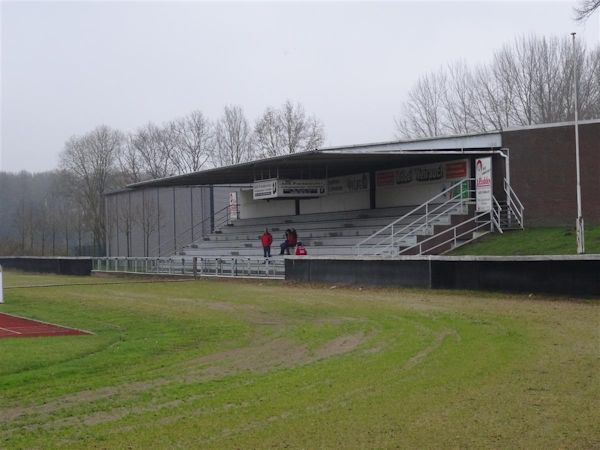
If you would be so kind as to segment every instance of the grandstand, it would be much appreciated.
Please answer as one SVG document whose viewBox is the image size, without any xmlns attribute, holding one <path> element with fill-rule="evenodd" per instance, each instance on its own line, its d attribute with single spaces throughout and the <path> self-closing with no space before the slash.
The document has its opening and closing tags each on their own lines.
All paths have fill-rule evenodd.
<svg viewBox="0 0 600 450">
<path fill-rule="evenodd" d="M 442 254 L 484 234 L 522 228 L 525 223 L 540 225 L 571 224 L 575 216 L 573 141 L 573 125 L 564 123 L 469 135 L 326 148 L 134 184 L 125 190 L 107 195 L 107 256 L 199 258 L 262 258 L 259 236 L 267 226 L 273 234 L 272 254 L 275 260 L 286 229 L 295 227 L 310 256 L 355 257 L 372 256 L 386 258 L 414 254 Z M 600 192 L 598 159 L 593 150 L 600 136 L 600 120 L 580 123 L 582 171 L 583 208 L 591 222 L 600 221 L 598 198 L 585 192 Z M 476 180 L 482 161 L 488 172 L 485 199 Z M 135 220 L 125 215 L 142 209 L 144 216 Z M 153 226 L 136 227 L 151 220 Z M 155 204 L 148 204 L 147 198 L 156 198 Z M 144 207 L 136 208 L 138 200 Z"/>
<path fill-rule="evenodd" d="M 278 246 L 284 239 L 283 234 L 286 229 L 293 228 L 297 231 L 301 242 L 310 249 L 310 254 L 317 256 L 329 256 L 356 255 L 356 246 L 364 240 L 400 217 L 404 216 L 411 211 L 413 207 L 399 207 L 374 210 L 360 210 L 344 212 L 306 214 L 299 216 L 287 216 L 247 219 L 241 219 L 223 227 L 182 248 L 179 254 L 189 256 L 237 256 L 256 257 L 262 255 L 262 248 L 259 238 L 266 225 L 274 236 L 273 257 L 278 257 L 279 250 Z M 417 243 L 417 236 L 431 236 L 426 229 L 419 235 L 412 233 L 419 225 L 410 225 L 412 221 L 423 219 L 422 214 L 408 216 L 397 224 L 408 226 L 403 236 L 397 236 L 398 245 L 410 246 Z M 453 214 L 446 214 L 431 222 L 436 225 L 450 225 Z M 370 249 L 376 246 L 382 239 L 365 246 Z M 457 206 L 456 213 L 460 212 Z"/>
</svg>

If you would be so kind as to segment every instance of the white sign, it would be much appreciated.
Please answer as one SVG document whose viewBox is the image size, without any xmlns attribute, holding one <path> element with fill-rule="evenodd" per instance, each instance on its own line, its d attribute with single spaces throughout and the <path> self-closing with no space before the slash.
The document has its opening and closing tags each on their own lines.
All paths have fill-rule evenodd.
<svg viewBox="0 0 600 450">
<path fill-rule="evenodd" d="M 326 180 L 322 179 L 271 179 L 267 180 L 257 181 L 253 183 L 253 199 L 288 198 L 320 197 L 327 194 L 327 185 Z"/>
<path fill-rule="evenodd" d="M 256 181 L 253 184 L 253 200 L 268 199 L 277 197 L 277 179 L 268 179 L 270 180 Z"/>
<path fill-rule="evenodd" d="M 485 158 L 478 158 L 475 162 L 475 173 L 476 195 L 476 212 L 488 212 L 492 210 L 492 160 L 490 156 Z"/>
<path fill-rule="evenodd" d="M 237 192 L 230 192 L 229 195 L 229 206 L 228 210 L 229 214 L 229 219 L 232 220 L 237 220 L 239 217 L 239 210 L 237 196 Z"/>
<path fill-rule="evenodd" d="M 326 180 L 322 179 L 279 179 L 277 184 L 278 186 L 278 197 L 317 197 L 325 195 L 327 191 L 326 186 Z"/>
</svg>

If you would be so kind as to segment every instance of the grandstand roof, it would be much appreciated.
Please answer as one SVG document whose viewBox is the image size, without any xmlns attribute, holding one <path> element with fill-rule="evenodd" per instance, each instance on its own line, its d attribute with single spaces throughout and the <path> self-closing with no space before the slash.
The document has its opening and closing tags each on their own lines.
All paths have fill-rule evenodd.
<svg viewBox="0 0 600 450">
<path fill-rule="evenodd" d="M 140 182 L 127 186 L 133 188 L 244 183 L 251 183 L 256 180 L 279 177 L 284 178 L 316 178 L 336 176 L 402 166 L 422 164 L 437 161 L 456 159 L 457 155 L 469 153 L 484 153 L 501 148 L 501 133 L 482 133 L 478 134 L 421 139 L 406 141 L 396 141 L 334 147 L 326 147 L 310 151 L 263 159 L 186 174 Z"/>
</svg>

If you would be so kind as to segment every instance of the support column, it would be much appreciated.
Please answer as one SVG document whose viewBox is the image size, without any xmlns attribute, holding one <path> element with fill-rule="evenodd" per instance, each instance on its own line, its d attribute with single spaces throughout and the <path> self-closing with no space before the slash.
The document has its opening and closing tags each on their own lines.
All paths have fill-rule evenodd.
<svg viewBox="0 0 600 450">
<path fill-rule="evenodd" d="M 369 174 L 369 194 L 370 209 L 376 209 L 376 180 L 375 171 L 370 171 Z"/>
</svg>

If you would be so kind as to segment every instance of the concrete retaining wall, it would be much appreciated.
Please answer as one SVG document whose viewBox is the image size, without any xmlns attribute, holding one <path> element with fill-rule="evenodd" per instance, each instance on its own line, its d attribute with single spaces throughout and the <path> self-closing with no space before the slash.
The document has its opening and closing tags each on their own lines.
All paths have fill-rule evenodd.
<svg viewBox="0 0 600 450">
<path fill-rule="evenodd" d="M 580 256 L 489 257 L 408 257 L 391 260 L 370 258 L 366 259 L 303 257 L 286 258 L 286 280 L 306 282 L 320 282 L 340 284 L 430 288 L 439 289 L 464 289 L 563 294 L 600 296 L 600 254 Z"/>
<path fill-rule="evenodd" d="M 90 275 L 92 270 L 92 259 L 83 257 L 79 258 L 55 257 L 0 257 L 0 264 L 4 270 L 10 269 L 29 272 L 53 273 L 67 275 Z"/>
</svg>

